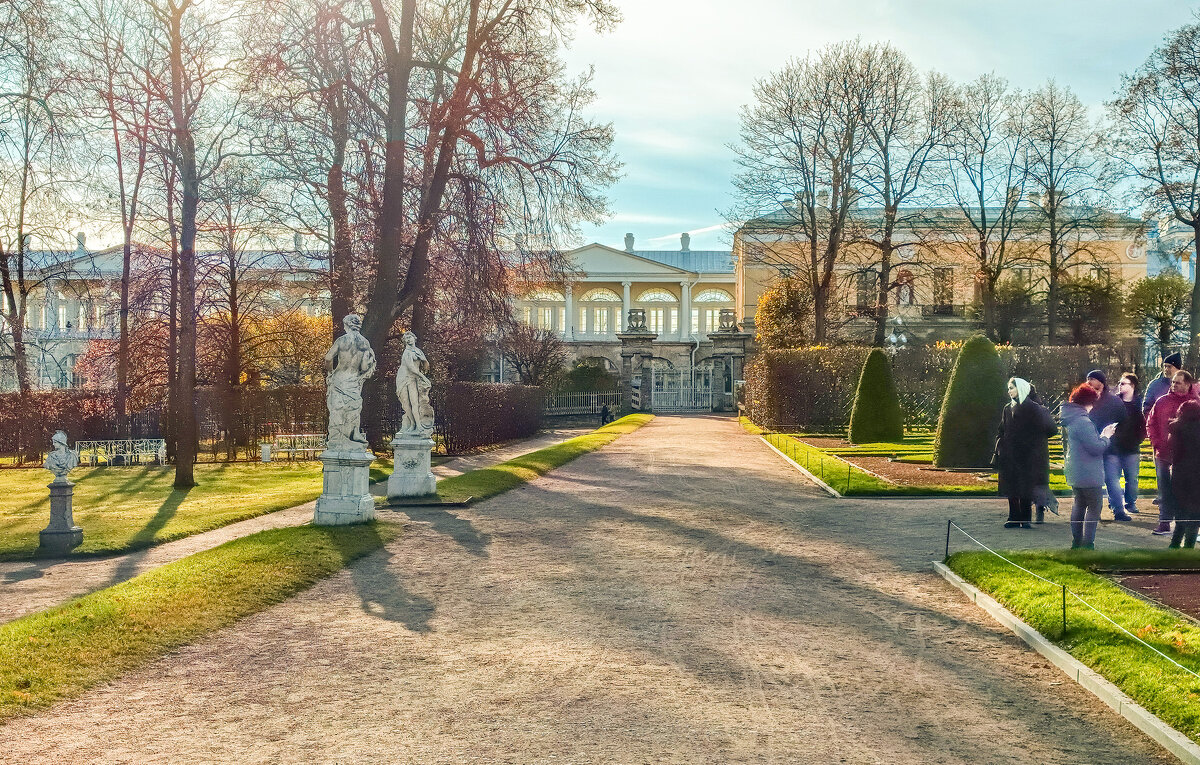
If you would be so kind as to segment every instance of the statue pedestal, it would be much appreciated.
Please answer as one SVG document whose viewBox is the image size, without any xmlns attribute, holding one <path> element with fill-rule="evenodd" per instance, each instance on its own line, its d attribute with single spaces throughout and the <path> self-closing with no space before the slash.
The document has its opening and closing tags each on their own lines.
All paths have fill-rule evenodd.
<svg viewBox="0 0 1200 765">
<path fill-rule="evenodd" d="M 40 548 L 52 552 L 65 553 L 81 544 L 83 539 L 83 530 L 73 524 L 73 488 L 74 484 L 64 479 L 56 480 L 49 485 L 51 510 L 49 525 L 39 533 Z"/>
<path fill-rule="evenodd" d="M 431 471 L 431 453 L 434 443 L 431 439 L 412 436 L 401 436 L 397 434 L 391 441 L 394 459 L 393 471 L 387 483 L 387 498 L 425 497 L 436 494 L 436 478 Z"/>
<path fill-rule="evenodd" d="M 323 464 L 323 491 L 316 504 L 313 521 L 313 525 L 344 525 L 367 522 L 375 519 L 375 502 L 369 491 L 369 467 L 375 456 L 365 451 L 341 451 L 327 450 L 318 457 Z"/>
</svg>

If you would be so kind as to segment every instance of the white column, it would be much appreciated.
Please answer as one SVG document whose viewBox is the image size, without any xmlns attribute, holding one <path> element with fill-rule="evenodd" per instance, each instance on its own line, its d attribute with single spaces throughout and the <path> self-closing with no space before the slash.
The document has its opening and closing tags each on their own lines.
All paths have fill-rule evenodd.
<svg viewBox="0 0 1200 765">
<path fill-rule="evenodd" d="M 690 338 L 691 328 L 691 323 L 690 318 L 691 310 L 690 283 L 686 281 L 680 281 L 681 291 L 679 336 L 682 341 Z"/>
<path fill-rule="evenodd" d="M 569 280 L 564 283 L 565 305 L 565 321 L 563 331 L 565 340 L 570 341 L 574 339 L 574 330 L 575 322 L 573 298 L 573 283 Z"/>
<path fill-rule="evenodd" d="M 623 294 L 622 305 L 622 312 L 617 325 L 618 331 L 625 331 L 628 315 L 631 308 L 631 281 L 622 281 Z"/>
</svg>

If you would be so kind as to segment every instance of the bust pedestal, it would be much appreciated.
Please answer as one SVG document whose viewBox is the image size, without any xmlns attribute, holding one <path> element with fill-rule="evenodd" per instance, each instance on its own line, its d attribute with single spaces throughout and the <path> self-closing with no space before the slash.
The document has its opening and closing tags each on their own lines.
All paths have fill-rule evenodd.
<svg viewBox="0 0 1200 765">
<path fill-rule="evenodd" d="M 394 459 L 393 470 L 387 484 L 387 495 L 389 499 L 412 497 L 424 497 L 436 494 L 436 478 L 431 471 L 431 453 L 434 443 L 431 439 L 418 436 L 397 434 L 391 441 Z"/>
<path fill-rule="evenodd" d="M 375 519 L 375 502 L 369 491 L 369 467 L 374 458 L 372 454 L 361 450 L 355 451 L 327 450 L 318 457 L 323 464 L 323 491 L 317 501 L 313 521 L 313 525 L 344 525 L 367 522 Z"/>
<path fill-rule="evenodd" d="M 39 533 L 39 544 L 42 549 L 53 552 L 65 553 L 81 544 L 83 539 L 83 530 L 73 524 L 73 483 L 62 477 L 49 484 L 51 509 L 49 525 Z"/>
</svg>

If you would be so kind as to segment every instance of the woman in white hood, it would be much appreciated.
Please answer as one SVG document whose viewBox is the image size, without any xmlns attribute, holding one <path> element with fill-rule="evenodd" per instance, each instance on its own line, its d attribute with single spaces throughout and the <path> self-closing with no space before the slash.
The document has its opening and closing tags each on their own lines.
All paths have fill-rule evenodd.
<svg viewBox="0 0 1200 765">
<path fill-rule="evenodd" d="M 1008 498 L 1009 514 L 1005 528 L 1032 528 L 1032 509 L 1035 495 L 1041 487 L 1048 485 L 1049 477 L 1048 440 L 1058 431 L 1048 410 L 1029 397 L 1032 385 L 1024 379 L 1013 377 L 1008 382 L 1009 404 L 1004 408 L 996 444 L 994 460 L 999 476 L 999 494 Z"/>
</svg>

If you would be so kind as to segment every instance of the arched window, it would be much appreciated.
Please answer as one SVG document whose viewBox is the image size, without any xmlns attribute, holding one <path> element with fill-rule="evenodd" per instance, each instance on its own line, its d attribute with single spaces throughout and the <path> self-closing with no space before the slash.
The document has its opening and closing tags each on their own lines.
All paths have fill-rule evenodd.
<svg viewBox="0 0 1200 765">
<path fill-rule="evenodd" d="M 677 302 L 677 298 L 668 291 L 661 289 L 647 289 L 637 298 L 637 302 L 665 302 L 672 303 Z"/>
<path fill-rule="evenodd" d="M 896 303 L 899 306 L 906 306 L 915 304 L 915 279 L 911 271 L 902 268 L 897 276 Z"/>
<path fill-rule="evenodd" d="M 732 303 L 734 299 L 728 292 L 718 289 L 705 289 L 697 294 L 693 299 L 693 303 L 716 303 L 723 302 Z"/>
<path fill-rule="evenodd" d="M 528 295 L 525 299 L 529 302 L 565 302 L 565 296 L 563 292 L 551 289 L 540 289 Z"/>
<path fill-rule="evenodd" d="M 604 288 L 595 288 L 584 294 L 580 299 L 583 302 L 622 302 L 621 296 L 611 290 Z"/>
</svg>

